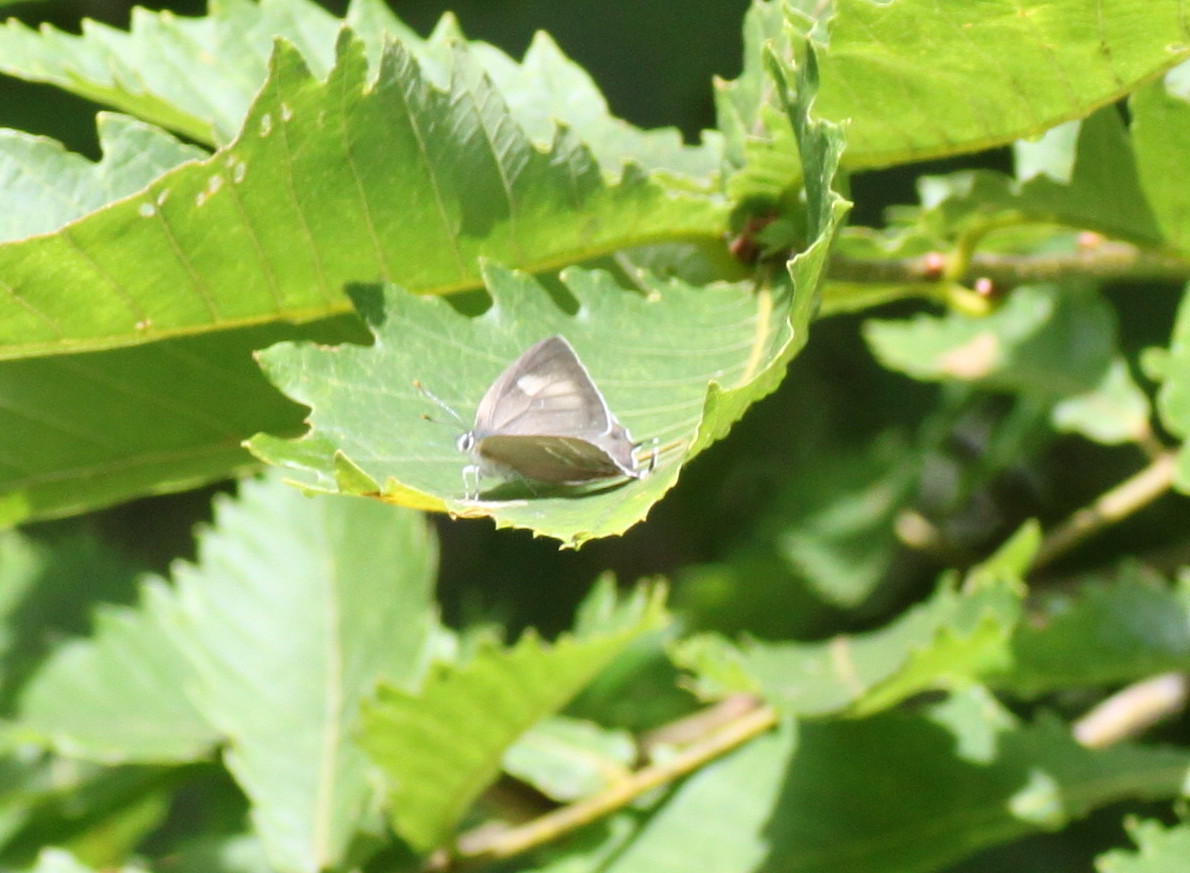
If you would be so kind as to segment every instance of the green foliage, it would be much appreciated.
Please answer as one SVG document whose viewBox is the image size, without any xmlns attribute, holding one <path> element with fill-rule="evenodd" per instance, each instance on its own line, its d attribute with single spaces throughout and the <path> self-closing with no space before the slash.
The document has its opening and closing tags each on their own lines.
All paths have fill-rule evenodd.
<svg viewBox="0 0 1190 873">
<path fill-rule="evenodd" d="M 499 524 L 523 526 L 577 544 L 588 538 L 618 533 L 635 524 L 673 483 L 701 430 L 726 431 L 740 410 L 718 404 L 703 412 L 709 385 L 755 395 L 764 372 L 784 350 L 790 332 L 788 299 L 777 303 L 778 315 L 745 284 L 693 287 L 677 280 L 642 279 L 645 294 L 620 287 L 609 273 L 567 270 L 558 277 L 573 305 L 564 307 L 534 278 L 488 265 L 485 278 L 493 303 L 481 317 L 467 317 L 439 298 L 415 297 L 399 289 L 355 289 L 356 304 L 376 338 L 371 347 L 275 346 L 263 353 L 262 364 L 276 384 L 312 409 L 310 431 L 302 439 L 286 444 L 264 435 L 249 444 L 265 460 L 308 471 L 312 487 L 373 495 L 463 514 L 489 513 Z M 504 367 L 537 339 L 554 334 L 566 335 L 604 393 L 611 408 L 634 436 L 659 444 L 658 468 L 647 478 L 577 500 L 565 492 L 554 497 L 528 486 L 502 494 L 492 503 L 465 500 L 460 455 L 453 443 L 463 425 L 421 419 L 422 414 L 442 414 L 415 385 L 420 384 L 471 421 L 471 410 Z M 793 331 L 804 334 L 809 318 L 803 315 Z M 759 362 L 741 352 L 764 349 Z M 615 347 L 600 343 L 609 334 L 618 338 Z"/>
<path fill-rule="evenodd" d="M 1013 626 L 1020 620 L 1021 576 L 1036 551 L 1036 530 L 1030 526 L 985 565 L 972 569 L 960 589 L 949 579 L 930 600 L 905 612 L 898 620 L 879 630 L 820 643 L 751 643 L 737 651 L 720 638 L 692 637 L 676 648 L 675 660 L 698 675 L 703 695 L 718 696 L 733 692 L 757 692 L 796 715 L 815 716 L 847 711 L 865 713 L 881 710 L 924 690 L 967 686 L 1001 667 Z"/>
<path fill-rule="evenodd" d="M 519 59 L 469 36 L 449 13 L 424 37 L 378 0 L 352 0 L 342 19 L 307 0 L 214 0 L 204 16 L 135 9 L 129 26 L 37 27 L 35 6 L 0 28 L 0 73 L 38 85 L 50 111 L 69 114 L 67 94 L 97 102 L 94 160 L 28 130 L 0 129 L 0 829 L 0 871 L 170 870 L 221 873 L 522 869 L 544 873 L 791 870 L 946 871 L 1017 865 L 1123 873 L 1184 867 L 1188 829 L 1160 811 L 1185 803 L 1190 743 L 1174 699 L 1127 704 L 1124 741 L 1089 749 L 1083 715 L 1119 706 L 1157 674 L 1173 689 L 1190 670 L 1190 591 L 1183 492 L 1190 492 L 1190 298 L 1170 292 L 1189 279 L 1190 34 L 1175 0 L 1023 3 L 754 0 L 743 15 L 740 75 L 714 83 L 714 117 L 697 137 L 640 128 L 614 115 L 600 87 L 613 74 L 585 70 L 540 32 Z M 647 476 L 557 485 L 488 476 L 475 496 L 458 442 L 493 380 L 533 342 L 564 335 L 632 439 Z M 698 3 L 655 34 L 657 58 L 616 59 L 638 91 L 669 40 L 697 42 Z M 1125 821 L 1135 849 L 1107 830 L 1083 838 L 1088 815 Z"/>
<path fill-rule="evenodd" d="M 1166 871 L 1176 871 L 1183 863 L 1190 846 L 1190 830 L 1184 823 L 1168 828 L 1157 822 L 1149 820 L 1134 820 L 1127 823 L 1129 832 L 1139 848 L 1139 852 L 1119 850 L 1108 853 L 1100 858 L 1096 869 L 1102 873 L 1162 873 Z"/>
<path fill-rule="evenodd" d="M 601 620 L 599 633 L 562 638 L 551 646 L 528 634 L 510 649 L 483 646 L 464 664 L 432 671 L 416 694 L 385 684 L 378 689 L 375 701 L 365 709 L 360 743 L 390 782 L 394 829 L 415 848 L 425 852 L 445 842 L 479 793 L 497 777 L 502 757 L 516 739 L 542 717 L 557 710 L 637 636 L 665 621 L 657 594 L 639 590 L 632 599 Z M 609 584 L 592 595 L 605 601 L 611 595 Z"/>
</svg>

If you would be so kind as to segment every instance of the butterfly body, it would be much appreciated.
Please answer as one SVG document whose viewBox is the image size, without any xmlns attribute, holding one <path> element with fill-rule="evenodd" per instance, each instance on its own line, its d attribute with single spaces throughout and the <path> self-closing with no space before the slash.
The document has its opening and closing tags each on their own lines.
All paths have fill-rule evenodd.
<svg viewBox="0 0 1190 873">
<path fill-rule="evenodd" d="M 576 484 L 617 477 L 640 478 L 649 471 L 640 467 L 634 454 L 639 446 L 610 411 L 606 401 L 570 344 L 561 336 L 551 336 L 531 346 L 496 378 L 479 403 L 473 427 L 458 437 L 457 447 L 473 460 L 463 473 L 469 496 L 477 494 L 479 477 L 518 478 L 552 484 Z"/>
</svg>

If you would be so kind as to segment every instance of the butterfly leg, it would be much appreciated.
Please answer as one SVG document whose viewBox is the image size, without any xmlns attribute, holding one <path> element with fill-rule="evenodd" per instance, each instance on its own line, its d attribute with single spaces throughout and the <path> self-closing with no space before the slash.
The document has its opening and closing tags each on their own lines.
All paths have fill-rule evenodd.
<svg viewBox="0 0 1190 873">
<path fill-rule="evenodd" d="M 471 500 L 478 500 L 481 472 L 479 465 L 473 464 L 469 464 L 463 467 L 462 473 L 464 492 L 464 499 Z"/>
</svg>

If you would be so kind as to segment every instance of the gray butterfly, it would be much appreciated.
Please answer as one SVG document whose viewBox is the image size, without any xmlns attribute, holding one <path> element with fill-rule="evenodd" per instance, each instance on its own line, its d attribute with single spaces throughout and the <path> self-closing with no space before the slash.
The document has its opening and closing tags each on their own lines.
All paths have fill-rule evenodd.
<svg viewBox="0 0 1190 873">
<path fill-rule="evenodd" d="M 479 478 L 487 476 L 555 484 L 577 484 L 616 477 L 641 478 L 651 470 L 655 459 L 643 469 L 634 455 L 639 446 L 610 410 L 604 398 L 569 342 L 561 336 L 550 336 L 527 349 L 494 380 L 478 406 L 473 427 L 458 437 L 456 446 L 473 460 L 464 470 L 464 485 L 470 498 L 478 495 Z"/>
</svg>

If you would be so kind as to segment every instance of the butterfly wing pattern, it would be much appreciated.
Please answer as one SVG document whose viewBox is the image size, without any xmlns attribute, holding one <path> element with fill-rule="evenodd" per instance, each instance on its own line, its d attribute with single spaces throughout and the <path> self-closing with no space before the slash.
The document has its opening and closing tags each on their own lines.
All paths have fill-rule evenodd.
<svg viewBox="0 0 1190 873">
<path fill-rule="evenodd" d="M 639 479 L 647 472 L 638 465 L 634 451 L 639 447 L 609 409 L 607 403 L 569 342 L 561 336 L 551 336 L 531 346 L 496 378 L 480 402 L 472 429 L 461 436 L 457 446 L 471 456 L 473 463 L 464 470 L 464 481 L 470 496 L 477 494 L 479 476 L 521 478 L 551 484 L 574 484 L 620 476 Z"/>
</svg>

